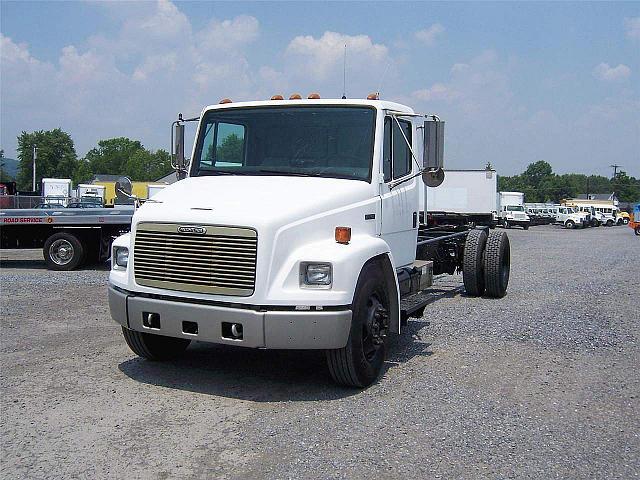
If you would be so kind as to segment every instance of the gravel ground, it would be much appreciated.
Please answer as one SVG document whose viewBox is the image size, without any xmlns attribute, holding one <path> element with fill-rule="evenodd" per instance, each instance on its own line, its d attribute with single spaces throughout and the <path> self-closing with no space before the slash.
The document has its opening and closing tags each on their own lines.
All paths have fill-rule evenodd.
<svg viewBox="0 0 640 480">
<path fill-rule="evenodd" d="M 331 384 L 322 352 L 257 351 L 200 344 L 193 345 L 180 361 L 160 364 L 138 359 L 128 350 L 116 324 L 110 320 L 106 299 L 107 269 L 66 272 L 46 272 L 39 251 L 1 251 L 1 464 L 3 478 L 368 478 L 636 478 L 640 471 L 639 409 L 640 383 L 638 338 L 638 257 L 640 242 L 627 227 L 567 231 L 549 226 L 509 232 L 512 245 L 512 272 L 508 296 L 500 300 L 464 297 L 461 276 L 438 278 L 424 317 L 409 324 L 407 334 L 392 339 L 385 371 L 379 382 L 363 392 L 340 388 Z"/>
</svg>

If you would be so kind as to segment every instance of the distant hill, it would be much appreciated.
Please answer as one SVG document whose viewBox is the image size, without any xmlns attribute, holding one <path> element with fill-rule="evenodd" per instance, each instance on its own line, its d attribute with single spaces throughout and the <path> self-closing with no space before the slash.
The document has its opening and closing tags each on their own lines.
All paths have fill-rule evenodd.
<svg viewBox="0 0 640 480">
<path fill-rule="evenodd" d="M 14 159 L 5 157 L 4 156 L 1 160 L 3 167 L 2 167 L 4 172 L 15 179 L 17 175 L 19 164 L 19 160 Z"/>
</svg>

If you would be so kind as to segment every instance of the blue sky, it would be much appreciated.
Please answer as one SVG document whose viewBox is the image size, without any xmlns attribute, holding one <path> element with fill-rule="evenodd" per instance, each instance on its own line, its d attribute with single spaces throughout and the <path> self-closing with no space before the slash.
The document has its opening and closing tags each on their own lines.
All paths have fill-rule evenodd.
<svg viewBox="0 0 640 480">
<path fill-rule="evenodd" d="M 22 131 L 60 127 L 71 134 L 81 157 L 101 139 L 124 135 L 141 140 L 149 149 L 167 148 L 169 125 L 178 112 L 197 114 L 202 107 L 227 96 L 236 100 L 261 99 L 280 93 L 319 91 L 323 97 L 339 97 L 342 92 L 342 50 L 347 43 L 347 96 L 361 98 L 381 86 L 382 98 L 401 101 L 424 113 L 436 112 L 447 121 L 446 163 L 451 168 L 478 168 L 490 161 L 502 175 L 520 173 L 530 161 L 547 160 L 557 173 L 575 172 L 610 175 L 609 165 L 616 162 L 632 175 L 640 177 L 640 3 L 394 3 L 151 2 L 0 2 L 2 45 L 0 64 L 0 140 L 6 156 L 15 156 L 16 136 Z"/>
</svg>

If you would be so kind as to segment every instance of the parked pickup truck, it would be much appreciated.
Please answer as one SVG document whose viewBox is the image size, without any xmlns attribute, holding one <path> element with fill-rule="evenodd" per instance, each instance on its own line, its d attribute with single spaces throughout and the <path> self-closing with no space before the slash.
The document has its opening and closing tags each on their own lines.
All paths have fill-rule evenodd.
<svg viewBox="0 0 640 480">
<path fill-rule="evenodd" d="M 421 317 L 428 302 L 415 295 L 431 286 L 434 275 L 462 272 L 467 294 L 497 298 L 506 295 L 510 268 L 510 247 L 506 232 L 462 226 L 426 226 L 423 181 L 431 183 L 442 176 L 444 125 L 436 115 L 422 116 L 406 106 L 372 98 L 365 100 L 308 98 L 234 103 L 228 101 L 202 109 L 189 165 L 183 159 L 184 120 L 175 122 L 175 165 L 183 179 L 163 189 L 135 212 L 130 233 L 114 240 L 109 285 L 109 302 L 112 318 L 121 325 L 125 340 L 136 355 L 159 361 L 180 355 L 193 340 L 252 348 L 325 350 L 329 370 L 336 383 L 365 388 L 379 377 L 390 333 L 398 335 L 410 316 Z"/>
</svg>

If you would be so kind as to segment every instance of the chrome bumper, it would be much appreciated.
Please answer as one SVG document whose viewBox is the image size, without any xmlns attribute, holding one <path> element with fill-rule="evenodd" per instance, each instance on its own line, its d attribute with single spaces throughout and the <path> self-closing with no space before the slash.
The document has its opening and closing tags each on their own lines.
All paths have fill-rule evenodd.
<svg viewBox="0 0 640 480">
<path fill-rule="evenodd" d="M 108 293 L 111 316 L 119 324 L 133 330 L 180 338 L 186 338 L 199 341 L 257 348 L 282 349 L 334 349 L 344 347 L 347 342 L 351 325 L 351 310 L 298 311 L 294 310 L 259 310 L 150 298 L 141 296 L 109 286 Z M 243 339 L 236 339 L 223 336 L 223 323 L 242 324 Z M 150 328 L 144 325 L 143 318 L 150 313 L 159 315 L 159 328 Z M 197 323 L 197 333 L 185 333 L 185 322 Z"/>
</svg>

